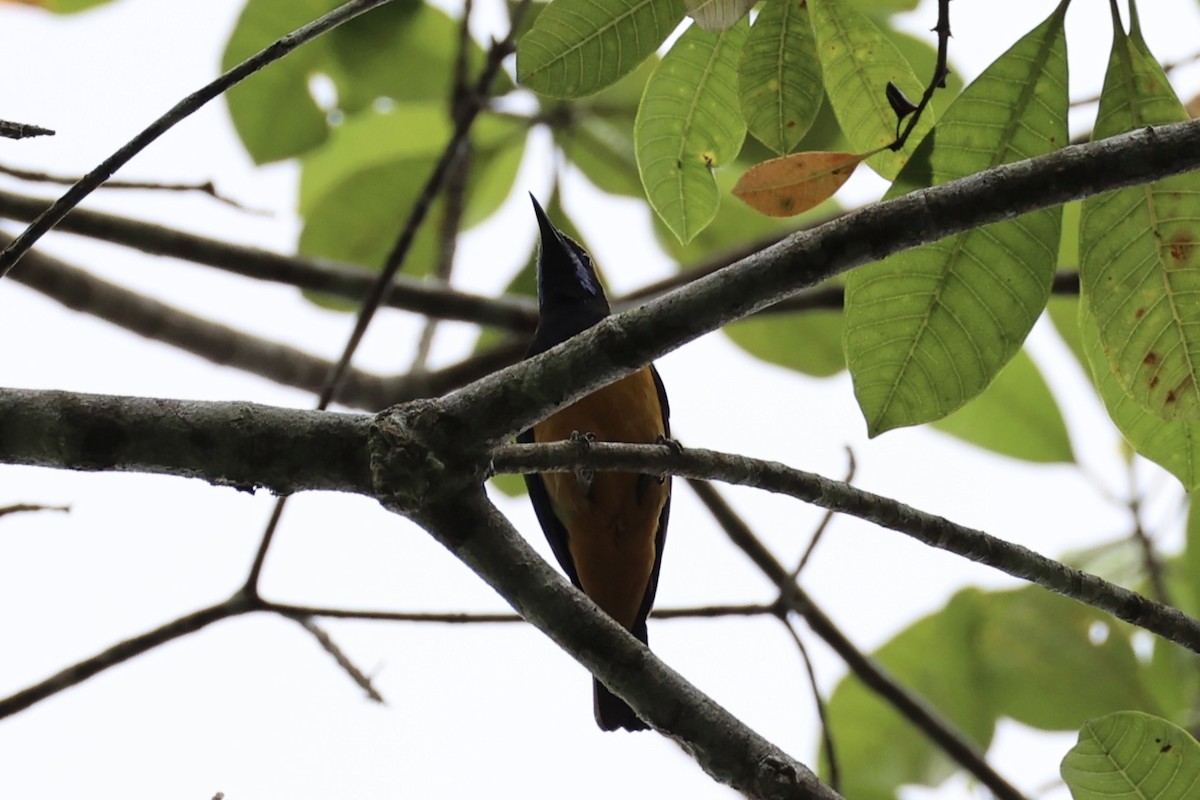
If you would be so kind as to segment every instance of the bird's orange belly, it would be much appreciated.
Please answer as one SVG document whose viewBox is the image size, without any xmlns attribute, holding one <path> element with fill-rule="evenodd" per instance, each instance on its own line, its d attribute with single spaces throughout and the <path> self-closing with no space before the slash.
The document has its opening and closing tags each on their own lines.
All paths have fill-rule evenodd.
<svg viewBox="0 0 1200 800">
<path fill-rule="evenodd" d="M 670 486 L 654 477 L 612 472 L 596 472 L 589 482 L 572 472 L 556 472 L 541 475 L 554 510 L 568 532 L 568 547 L 584 591 L 607 613 L 627 628 L 634 626 L 654 567 L 657 529 Z M 662 409 L 651 373 L 647 368 L 591 394 L 533 427 L 534 441 L 547 442 L 568 439 L 573 432 L 590 433 L 603 442 L 653 443 L 665 434 Z"/>
</svg>

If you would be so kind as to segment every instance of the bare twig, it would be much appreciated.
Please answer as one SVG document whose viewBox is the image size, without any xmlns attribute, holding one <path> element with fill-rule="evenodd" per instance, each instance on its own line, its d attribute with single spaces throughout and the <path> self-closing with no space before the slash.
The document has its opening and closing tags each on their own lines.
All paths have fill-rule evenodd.
<svg viewBox="0 0 1200 800">
<path fill-rule="evenodd" d="M 6 516 L 10 514 L 30 512 L 51 511 L 69 513 L 71 509 L 69 506 L 58 506 L 34 504 L 16 504 L 7 506 L 0 507 L 0 517 Z"/>
<path fill-rule="evenodd" d="M 0 137 L 12 139 L 21 139 L 45 136 L 51 136 L 55 135 L 55 131 L 35 125 L 13 122 L 4 120 L 0 120 Z"/>
<path fill-rule="evenodd" d="M 253 610 L 252 605 L 238 595 L 229 600 L 184 616 L 151 631 L 121 642 L 42 681 L 35 685 L 0 700 L 0 720 L 13 715 L 50 696 L 81 683 L 98 673 L 173 640 L 200 630 L 214 623 Z"/>
<path fill-rule="evenodd" d="M 468 624 L 508 624 L 526 622 L 520 615 L 509 613 L 426 612 L 404 612 L 373 610 L 360 610 L 310 606 L 265 601 L 264 609 L 290 616 L 299 616 L 386 622 L 432 623 L 457 625 Z M 777 615 L 776 606 L 761 604 L 734 604 L 672 609 L 655 609 L 650 616 L 656 619 L 665 620 L 699 618 L 743 617 Z"/>
<path fill-rule="evenodd" d="M 172 127 L 232 86 L 269 64 L 282 58 L 303 44 L 390 0 L 350 0 L 329 13 L 280 38 L 197 91 L 187 96 L 77 182 L 0 253 L 0 278 L 4 277 L 39 238 L 52 228 L 87 196 L 143 149 Z"/>
<path fill-rule="evenodd" d="M 785 610 L 778 616 L 796 645 L 805 667 L 815 705 L 821 724 L 822 741 L 828 766 L 829 784 L 835 791 L 841 791 L 840 767 L 838 761 L 835 744 L 825 701 L 820 692 L 813 664 L 803 641 Z"/>
<path fill-rule="evenodd" d="M 257 214 L 266 213 L 249 209 L 237 201 L 220 194 L 211 180 L 200 183 L 175 183 L 152 181 L 141 181 L 109 180 L 99 188 L 110 189 L 164 191 L 166 192 L 195 192 L 207 195 L 218 201 L 244 211 Z M 0 165 L 0 173 L 25 181 L 63 185 L 73 185 L 79 181 L 80 177 L 70 177 Z"/>
<path fill-rule="evenodd" d="M 366 694 L 369 699 L 377 703 L 385 704 L 385 700 L 374 686 L 369 676 L 359 669 L 323 628 L 316 624 L 310 616 L 301 614 L 286 614 L 315 638 L 322 648 L 333 657 L 340 668 L 349 675 L 352 679 Z"/>
<path fill-rule="evenodd" d="M 854 516 L 906 535 L 932 547 L 946 550 L 1094 607 L 1200 654 L 1200 622 L 1175 609 L 1017 545 L 900 503 L 839 482 L 772 462 L 753 459 L 740 455 L 662 445 L 634 445 L 594 442 L 585 452 L 570 442 L 533 445 L 501 445 L 493 451 L 493 465 L 497 472 L 571 471 L 582 466 L 595 469 L 656 475 L 668 473 L 692 479 L 715 480 L 785 494 L 821 507 Z"/>
<path fill-rule="evenodd" d="M 791 579 L 795 581 L 810 559 L 816 547 L 833 518 L 834 514 L 833 510 L 826 510 L 805 551 L 791 574 Z M 846 446 L 848 458 L 848 467 L 842 482 L 848 485 L 852 484 L 856 469 L 856 461 L 852 450 Z"/>
<path fill-rule="evenodd" d="M 689 485 L 723 528 L 733 543 L 749 557 L 780 590 L 779 605 L 804 617 L 809 627 L 841 657 L 852 673 L 941 748 L 946 754 L 1003 800 L 1026 800 L 1023 796 L 990 766 L 979 747 L 958 730 L 924 699 L 910 692 L 873 659 L 861 652 L 791 579 L 788 573 L 711 484 L 704 481 L 688 480 Z"/>
</svg>

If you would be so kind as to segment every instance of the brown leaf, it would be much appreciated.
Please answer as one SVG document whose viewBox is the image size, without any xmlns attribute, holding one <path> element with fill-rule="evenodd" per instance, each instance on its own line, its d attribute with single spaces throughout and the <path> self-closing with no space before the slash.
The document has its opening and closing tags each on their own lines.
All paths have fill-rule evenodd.
<svg viewBox="0 0 1200 800">
<path fill-rule="evenodd" d="M 785 217 L 797 215 L 813 208 L 833 195 L 851 175 L 858 164 L 872 154 L 816 151 L 797 153 L 763 162 L 749 169 L 739 180 L 733 189 L 733 194 L 764 215 L 776 217 Z"/>
</svg>

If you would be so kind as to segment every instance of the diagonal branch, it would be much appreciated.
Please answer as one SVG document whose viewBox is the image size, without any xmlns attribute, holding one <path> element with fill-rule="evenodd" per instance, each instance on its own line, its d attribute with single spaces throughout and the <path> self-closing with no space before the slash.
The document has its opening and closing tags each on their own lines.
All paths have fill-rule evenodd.
<svg viewBox="0 0 1200 800">
<path fill-rule="evenodd" d="M 616 315 L 539 356 L 478 381 L 444 399 L 441 409 L 463 426 L 463 441 L 499 442 L 553 412 L 694 339 L 849 269 L 974 227 L 1016 217 L 1023 213 L 1200 167 L 1200 121 L 1143 129 L 1089 144 L 1064 148 L 1056 153 L 1009 164 L 856 211 L 810 231 L 797 234 L 735 264 L 636 308 Z"/>
<path fill-rule="evenodd" d="M 632 705 L 639 715 L 660 731 L 679 742 L 710 776 L 754 798 L 807 798 L 831 800 L 839 796 L 818 780 L 809 770 L 750 729 L 672 670 L 543 561 L 478 488 L 460 495 L 444 495 L 416 510 L 387 503 L 393 510 L 412 517 L 486 581 L 520 613 Z"/>
<path fill-rule="evenodd" d="M 1102 610 L 1200 654 L 1200 622 L 1182 612 L 1023 547 L 841 482 L 791 468 L 779 463 L 701 449 L 679 449 L 666 445 L 633 445 L 593 442 L 585 449 L 572 442 L 551 444 L 499 446 L 493 452 L 493 465 L 497 472 L 570 471 L 582 466 L 598 470 L 656 474 L 668 473 L 692 479 L 716 480 L 788 495 L 835 512 L 845 513 L 904 534 L 930 546 L 951 552 Z"/>
<path fill-rule="evenodd" d="M 0 252 L 0 278 L 4 277 L 42 235 L 49 231 L 86 197 L 125 164 L 165 132 L 232 86 L 271 63 L 282 58 L 309 41 L 390 0 L 351 0 L 319 18 L 282 37 L 180 101 L 77 182 L 47 209 L 15 240 Z"/>
</svg>

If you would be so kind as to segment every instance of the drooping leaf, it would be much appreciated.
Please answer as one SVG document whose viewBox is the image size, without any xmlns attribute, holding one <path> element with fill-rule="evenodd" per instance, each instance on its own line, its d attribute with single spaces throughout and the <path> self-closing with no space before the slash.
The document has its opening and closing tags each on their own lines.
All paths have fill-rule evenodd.
<svg viewBox="0 0 1200 800">
<path fill-rule="evenodd" d="M 1139 406 L 1163 418 L 1200 420 L 1200 245 L 1200 173 L 1189 173 L 1085 199 L 1081 225 L 1081 279 L 1098 327 L 1104 355 L 1112 365 L 1117 383 Z M 1162 70 L 1136 32 L 1127 37 L 1115 19 L 1113 46 L 1093 136 L 1100 138 L 1149 125 L 1186 120 L 1187 114 Z"/>
<path fill-rule="evenodd" d="M 720 197 L 711 171 L 736 158 L 747 131 L 737 106 L 737 62 L 749 28 L 745 20 L 721 33 L 710 33 L 692 25 L 675 43 L 648 81 L 635 124 L 635 148 L 642 182 L 652 207 L 682 243 L 690 240 L 715 217 Z"/>
<path fill-rule="evenodd" d="M 806 5 L 798 0 L 771 0 L 765 4 L 750 30 L 739 64 L 739 101 L 750 133 L 778 155 L 789 153 L 809 130 L 817 116 L 823 97 L 822 73 Z"/>
<path fill-rule="evenodd" d="M 1060 409 L 1038 368 L 1023 349 L 1003 368 L 989 387 L 979 396 L 948 416 L 932 423 L 935 428 L 986 449 L 1015 458 L 1039 463 L 1072 462 L 1074 457 L 1068 432 Z"/>
<path fill-rule="evenodd" d="M 1125 439 L 1136 452 L 1157 463 L 1177 477 L 1189 492 L 1200 487 L 1200 421 L 1181 419 L 1166 420 L 1142 407 L 1127 394 L 1120 385 L 1104 352 L 1097 326 L 1089 310 L 1086 293 L 1078 308 L 1082 340 L 1094 383 L 1112 420 Z"/>
<path fill-rule="evenodd" d="M 1121 711 L 1087 722 L 1080 731 L 1078 742 L 1068 753 L 1061 764 L 1061 774 L 1076 800 L 1112 800 L 1119 797 L 1142 798 L 1149 800 L 1192 800 L 1200 789 L 1200 744 L 1183 729 L 1163 719 L 1136 711 Z"/>
<path fill-rule="evenodd" d="M 951 237 L 894 256 L 851 273 L 847 282 L 846 349 L 857 397 L 872 436 L 895 427 L 940 419 L 983 391 L 1018 350 L 1046 303 L 1056 265 L 1062 213 L 1057 209 L 1047 209 Z M 1062 4 L 1048 19 L 1016 43 L 958 97 L 938 124 L 937 135 L 924 141 L 889 193 L 890 197 L 927 182 L 938 184 L 1001 164 L 1052 151 L 1066 144 L 1067 72 Z"/>
<path fill-rule="evenodd" d="M 733 194 L 759 212 L 769 216 L 790 217 L 806 212 L 832 197 L 853 173 L 854 169 L 866 158 L 866 154 L 826 152 L 805 152 L 792 154 L 760 163 L 744 173 L 733 189 Z"/>
<path fill-rule="evenodd" d="M 891 82 L 910 97 L 920 97 L 924 88 L 899 50 L 868 16 L 850 4 L 836 0 L 809 0 L 808 4 L 816 37 L 818 55 L 824 75 L 825 90 L 842 128 L 856 152 L 872 152 L 891 144 L 897 136 L 897 118 L 886 98 L 886 87 Z M 917 144 L 933 126 L 935 112 L 928 108 L 902 151 L 884 150 L 871 157 L 866 163 L 886 178 L 894 180 Z"/>
<path fill-rule="evenodd" d="M 519 40 L 517 50 L 517 73 L 519 82 L 542 95 L 561 98 L 582 96 L 600 90 L 634 69 L 652 53 L 677 26 L 684 16 L 683 0 L 555 0 L 538 15 L 529 32 Z"/>
</svg>

